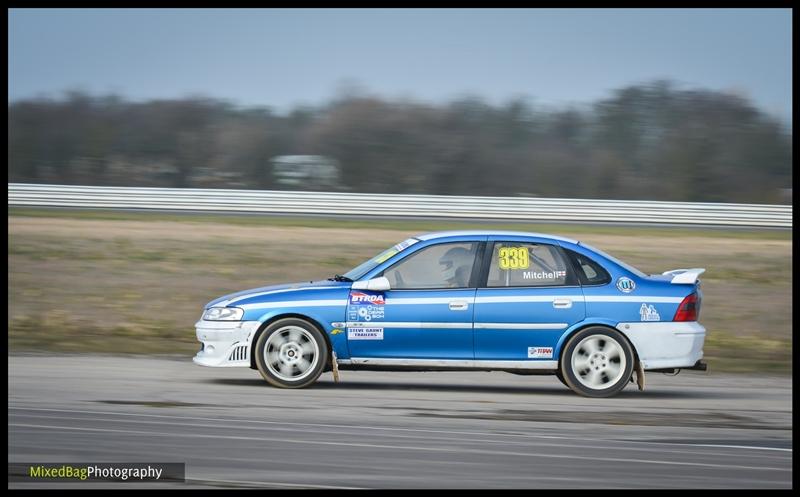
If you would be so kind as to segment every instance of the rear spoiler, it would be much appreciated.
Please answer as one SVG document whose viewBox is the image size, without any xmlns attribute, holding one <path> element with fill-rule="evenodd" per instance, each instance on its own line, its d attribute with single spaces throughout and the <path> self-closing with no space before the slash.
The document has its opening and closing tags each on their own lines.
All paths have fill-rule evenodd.
<svg viewBox="0 0 800 497">
<path fill-rule="evenodd" d="M 701 273 L 705 272 L 705 268 L 694 268 L 690 269 L 677 269 L 663 272 L 662 275 L 668 275 L 673 276 L 671 283 L 676 284 L 693 284 L 697 281 L 698 277 Z"/>
</svg>

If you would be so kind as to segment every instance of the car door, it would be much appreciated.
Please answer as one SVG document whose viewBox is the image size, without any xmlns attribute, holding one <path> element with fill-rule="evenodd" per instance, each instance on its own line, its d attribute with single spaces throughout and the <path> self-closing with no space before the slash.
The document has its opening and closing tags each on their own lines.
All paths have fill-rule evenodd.
<svg viewBox="0 0 800 497">
<path fill-rule="evenodd" d="M 579 281 L 561 248 L 551 240 L 543 239 L 490 237 L 486 252 L 489 260 L 485 262 L 481 284 L 476 293 L 474 318 L 475 350 L 476 360 L 514 360 L 555 361 L 554 350 L 557 342 L 566 329 L 585 318 L 585 304 Z"/>
<path fill-rule="evenodd" d="M 347 312 L 347 328 L 349 349 L 352 359 L 368 358 L 417 359 L 421 360 L 452 359 L 473 360 L 474 354 L 472 322 L 480 253 L 484 247 L 481 241 L 436 243 L 423 247 L 397 262 L 377 275 L 387 277 L 392 288 L 384 292 L 351 290 Z"/>
</svg>

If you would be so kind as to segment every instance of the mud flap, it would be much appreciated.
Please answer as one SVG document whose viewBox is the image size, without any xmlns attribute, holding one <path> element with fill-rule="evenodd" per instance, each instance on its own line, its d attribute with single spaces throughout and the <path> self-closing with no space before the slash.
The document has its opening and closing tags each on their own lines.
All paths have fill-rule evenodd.
<svg viewBox="0 0 800 497">
<path fill-rule="evenodd" d="M 339 382 L 339 378 L 338 363 L 337 358 L 335 352 L 332 351 L 332 370 L 333 374 L 334 382 L 337 383 Z"/>
<path fill-rule="evenodd" d="M 642 365 L 640 361 L 636 361 L 635 365 L 635 369 L 636 373 L 637 383 L 639 391 L 643 391 L 645 386 L 645 379 L 644 370 Z"/>
</svg>

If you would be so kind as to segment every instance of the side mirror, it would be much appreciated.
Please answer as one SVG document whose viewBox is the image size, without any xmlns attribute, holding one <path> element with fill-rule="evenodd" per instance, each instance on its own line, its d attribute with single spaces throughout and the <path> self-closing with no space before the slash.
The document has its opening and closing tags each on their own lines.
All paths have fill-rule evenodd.
<svg viewBox="0 0 800 497">
<path fill-rule="evenodd" d="M 357 281 L 353 283 L 351 288 L 354 290 L 385 291 L 390 290 L 390 285 L 389 280 L 385 277 L 379 277 L 368 280 L 362 281 Z"/>
</svg>

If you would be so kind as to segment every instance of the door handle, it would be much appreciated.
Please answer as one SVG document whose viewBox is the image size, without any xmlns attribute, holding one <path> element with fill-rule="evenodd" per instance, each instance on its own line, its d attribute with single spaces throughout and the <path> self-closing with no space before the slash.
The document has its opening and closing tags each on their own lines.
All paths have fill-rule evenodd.
<svg viewBox="0 0 800 497">
<path fill-rule="evenodd" d="M 571 308 L 572 306 L 572 300 L 570 299 L 555 299 L 553 302 L 553 307 L 556 308 Z"/>
<path fill-rule="evenodd" d="M 449 303 L 449 309 L 455 311 L 463 310 L 467 310 L 468 308 L 468 302 L 464 301 L 452 301 L 450 302 Z"/>
</svg>

